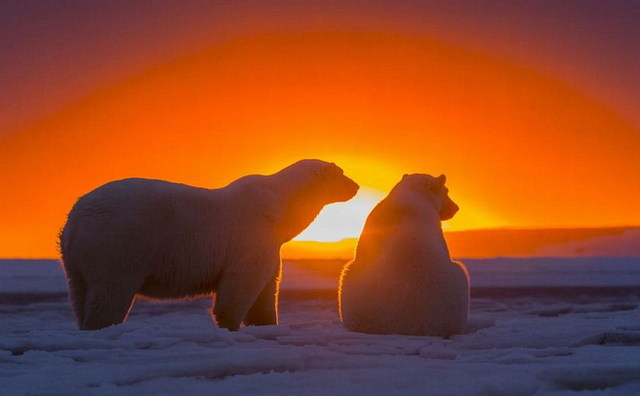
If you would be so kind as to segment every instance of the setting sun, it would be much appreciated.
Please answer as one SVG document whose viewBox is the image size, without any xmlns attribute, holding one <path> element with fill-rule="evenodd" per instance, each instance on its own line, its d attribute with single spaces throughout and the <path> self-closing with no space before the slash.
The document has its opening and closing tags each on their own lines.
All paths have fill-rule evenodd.
<svg viewBox="0 0 640 396">
<path fill-rule="evenodd" d="M 384 196 L 384 192 L 361 186 L 356 196 L 347 202 L 331 204 L 326 206 L 312 224 L 293 240 L 300 241 L 335 242 L 348 238 L 356 238 L 360 235 L 365 221 L 368 215 L 373 208 Z"/>
</svg>

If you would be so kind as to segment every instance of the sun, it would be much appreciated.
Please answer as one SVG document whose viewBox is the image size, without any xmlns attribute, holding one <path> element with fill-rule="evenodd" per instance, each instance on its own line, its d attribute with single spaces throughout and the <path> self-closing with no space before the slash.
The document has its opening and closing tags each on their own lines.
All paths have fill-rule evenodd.
<svg viewBox="0 0 640 396">
<path fill-rule="evenodd" d="M 373 208 L 383 199 L 386 194 L 382 191 L 371 187 L 361 187 L 357 193 L 350 201 L 331 204 L 325 207 L 311 225 L 293 239 L 298 241 L 334 242 L 350 238 L 355 238 L 359 237 L 367 217 Z"/>
<path fill-rule="evenodd" d="M 337 242 L 348 239 L 359 238 L 367 218 L 373 209 L 389 192 L 369 186 L 361 186 L 357 194 L 348 201 L 327 205 L 307 228 L 292 240 L 299 242 Z M 462 210 L 453 219 L 442 222 L 443 231 L 459 231 L 476 228 L 497 227 L 503 227 L 507 224 L 505 220 L 477 204 L 474 200 L 462 193 L 453 192 L 452 197 Z"/>
<path fill-rule="evenodd" d="M 392 162 L 351 155 L 328 154 L 321 157 L 339 164 L 344 169 L 345 174 L 361 185 L 357 194 L 348 201 L 327 205 L 310 225 L 292 241 L 301 242 L 306 246 L 311 246 L 305 242 L 329 243 L 359 238 L 367 218 L 373 209 L 389 192 L 400 180 L 405 173 L 427 173 L 431 170 L 423 170 L 419 167 L 393 163 Z M 460 206 L 461 210 L 452 220 L 442 222 L 443 231 L 457 231 L 475 228 L 484 228 L 488 226 L 499 227 L 507 224 L 504 220 L 481 205 L 465 192 L 464 185 L 459 182 L 457 177 L 453 177 L 450 186 L 452 199 Z M 302 246 L 299 242 L 294 245 Z"/>
</svg>

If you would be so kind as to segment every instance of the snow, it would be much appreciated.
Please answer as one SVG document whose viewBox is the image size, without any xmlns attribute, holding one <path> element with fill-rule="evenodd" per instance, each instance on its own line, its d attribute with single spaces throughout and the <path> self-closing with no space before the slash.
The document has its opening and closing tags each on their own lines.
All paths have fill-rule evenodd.
<svg viewBox="0 0 640 396">
<path fill-rule="evenodd" d="M 280 326 L 246 327 L 235 333 L 216 328 L 208 314 L 210 303 L 207 299 L 171 302 L 137 301 L 126 323 L 97 331 L 77 331 L 66 297 L 66 287 L 61 269 L 55 261 L 0 261 L 0 395 L 177 394 L 204 393 L 208 394 L 403 395 L 451 395 L 616 394 L 640 394 L 640 259 L 583 258 L 579 259 L 506 259 L 466 260 L 472 280 L 471 322 L 465 334 L 450 338 L 366 335 L 346 331 L 340 324 L 334 295 L 339 265 L 320 271 L 317 264 L 286 263 L 280 307 Z"/>
</svg>

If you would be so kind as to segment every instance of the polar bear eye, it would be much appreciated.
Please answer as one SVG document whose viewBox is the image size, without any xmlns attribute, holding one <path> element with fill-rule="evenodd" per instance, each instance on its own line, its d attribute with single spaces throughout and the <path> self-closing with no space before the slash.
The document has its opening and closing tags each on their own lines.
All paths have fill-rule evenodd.
<svg viewBox="0 0 640 396">
<path fill-rule="evenodd" d="M 323 174 L 331 176 L 336 175 L 342 175 L 345 173 L 344 172 L 341 168 L 334 164 L 331 164 L 331 165 L 327 167 L 323 170 Z"/>
</svg>

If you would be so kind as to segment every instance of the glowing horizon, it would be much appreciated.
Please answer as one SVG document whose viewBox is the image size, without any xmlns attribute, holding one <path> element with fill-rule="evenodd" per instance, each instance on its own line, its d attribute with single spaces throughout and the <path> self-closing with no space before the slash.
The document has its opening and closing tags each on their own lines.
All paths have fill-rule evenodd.
<svg viewBox="0 0 640 396">
<path fill-rule="evenodd" d="M 327 205 L 310 226 L 292 240 L 299 241 L 336 242 L 348 238 L 358 237 L 362 230 L 365 221 L 368 215 L 378 202 L 384 198 L 384 192 L 370 188 L 371 187 L 361 186 L 357 194 L 350 201 Z"/>
</svg>

